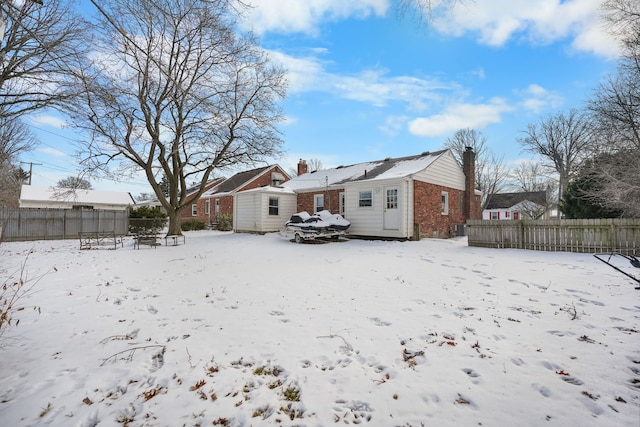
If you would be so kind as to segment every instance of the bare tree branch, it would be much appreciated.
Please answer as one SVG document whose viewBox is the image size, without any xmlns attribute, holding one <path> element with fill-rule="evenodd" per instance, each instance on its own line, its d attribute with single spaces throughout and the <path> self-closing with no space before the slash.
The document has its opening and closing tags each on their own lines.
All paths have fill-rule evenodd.
<svg viewBox="0 0 640 427">
<path fill-rule="evenodd" d="M 230 0 L 115 0 L 106 4 L 93 1 L 102 17 L 96 28 L 98 34 L 93 62 L 77 73 L 77 83 L 84 95 L 71 106 L 70 112 L 77 126 L 86 131 L 90 138 L 84 152 L 84 165 L 91 170 L 121 174 L 142 170 L 169 217 L 169 234 L 180 234 L 179 212 L 190 205 L 193 196 L 187 197 L 187 190 L 195 179 L 200 185 L 195 197 L 201 195 L 214 170 L 241 164 L 253 165 L 278 155 L 282 143 L 277 126 L 283 117 L 277 103 L 286 95 L 285 71 L 272 64 L 251 35 L 238 36 Z M 167 195 L 160 184 L 164 176 L 168 185 Z"/>
</svg>

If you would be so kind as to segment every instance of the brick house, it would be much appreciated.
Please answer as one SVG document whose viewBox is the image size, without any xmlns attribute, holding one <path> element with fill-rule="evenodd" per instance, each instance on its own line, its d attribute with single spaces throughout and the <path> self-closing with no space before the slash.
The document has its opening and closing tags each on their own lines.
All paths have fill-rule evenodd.
<svg viewBox="0 0 640 427">
<path fill-rule="evenodd" d="M 198 191 L 200 186 L 198 184 L 187 189 L 187 203 L 191 202 L 191 209 L 187 208 L 183 209 L 180 214 L 181 220 L 193 219 L 194 218 L 200 219 L 200 216 L 198 214 L 198 200 L 193 199 L 195 195 Z M 215 179 L 209 180 L 205 186 L 205 192 L 215 187 L 223 182 L 225 178 L 213 178 Z"/>
<path fill-rule="evenodd" d="M 191 209 L 196 213 L 195 217 L 208 223 L 214 221 L 217 216 L 222 214 L 233 215 L 234 211 L 234 195 L 239 192 L 267 186 L 278 186 L 290 179 L 290 177 L 279 165 L 276 164 L 237 173 L 204 193 L 197 202 L 196 206 Z"/>
<path fill-rule="evenodd" d="M 284 183 L 283 187 L 294 191 L 296 195 L 296 211 L 317 212 L 324 209 L 340 214 L 351 222 L 350 235 L 390 238 L 417 239 L 424 237 L 451 237 L 461 230 L 467 219 L 481 219 L 480 200 L 481 193 L 475 189 L 475 153 L 468 147 L 463 156 L 463 165 L 459 164 L 450 150 L 446 150 L 412 156 L 356 164 L 318 171 L 308 172 L 306 162 L 301 160 L 298 165 L 298 176 Z"/>
</svg>

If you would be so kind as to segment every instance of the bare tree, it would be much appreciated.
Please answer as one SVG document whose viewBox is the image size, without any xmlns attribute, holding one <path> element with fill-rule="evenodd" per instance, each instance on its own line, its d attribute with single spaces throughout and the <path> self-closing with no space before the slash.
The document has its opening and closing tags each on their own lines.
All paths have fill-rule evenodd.
<svg viewBox="0 0 640 427">
<path fill-rule="evenodd" d="M 181 234 L 179 213 L 204 192 L 206 184 L 215 169 L 244 164 L 255 164 L 278 154 L 282 143 L 277 126 L 283 117 L 277 103 L 286 95 L 285 71 L 273 65 L 251 36 L 237 37 L 232 0 L 116 0 L 106 3 L 91 0 L 102 16 L 97 25 L 95 60 L 77 76 L 85 97 L 75 104 L 71 113 L 77 125 L 86 130 L 91 139 L 85 148 L 84 165 L 95 171 L 124 173 L 142 170 L 169 217 L 169 234 Z M 199 191 L 187 200 L 187 190 L 194 179 L 199 182 Z M 168 182 L 168 196 L 163 192 L 160 182 L 165 175 Z"/>
<path fill-rule="evenodd" d="M 481 132 L 474 129 L 467 128 L 459 130 L 451 137 L 446 140 L 444 148 L 451 149 L 458 161 L 462 163 L 462 156 L 467 147 L 471 147 L 476 154 L 475 171 L 475 180 L 477 188 L 483 192 L 481 207 L 484 210 L 492 195 L 501 192 L 504 188 L 505 180 L 508 174 L 507 170 L 503 162 L 503 158 L 493 153 L 487 145 L 487 139 Z"/>
<path fill-rule="evenodd" d="M 0 4 L 0 27 L 4 27 L 4 33 L 0 45 L 0 113 L 3 117 L 18 116 L 31 111 L 64 103 L 70 96 L 68 89 L 69 72 L 76 62 L 75 58 L 88 48 L 85 22 L 76 13 L 71 0 L 54 1 L 18 0 L 3 0 Z"/>
<path fill-rule="evenodd" d="M 567 114 L 559 113 L 544 118 L 537 124 L 530 124 L 519 141 L 525 150 L 540 156 L 544 166 L 558 173 L 559 194 L 563 194 L 569 182 L 583 162 L 592 152 L 594 141 L 591 123 L 586 115 L 572 108 Z"/>
<path fill-rule="evenodd" d="M 640 128 L 640 3 L 634 0 L 608 0 L 603 2 L 603 15 L 609 29 L 620 42 L 623 54 L 615 74 L 605 78 L 588 101 L 587 107 L 593 116 L 602 154 L 590 169 L 591 179 L 596 180 L 598 185 L 589 186 L 588 190 L 584 190 L 582 197 L 609 209 L 622 212 L 622 216 L 640 217 Z"/>
<path fill-rule="evenodd" d="M 322 161 L 318 158 L 313 158 L 308 161 L 308 166 L 310 171 L 317 171 L 322 169 L 323 167 Z"/>
<path fill-rule="evenodd" d="M 516 191 L 525 192 L 531 192 L 546 191 L 556 186 L 556 181 L 546 172 L 548 172 L 540 163 L 532 161 L 528 161 L 526 162 L 521 162 L 511 170 L 510 177 L 512 185 Z"/>
<path fill-rule="evenodd" d="M 84 190 L 91 190 L 93 189 L 92 185 L 89 180 L 76 176 L 69 176 L 66 178 L 62 179 L 57 182 L 56 187 L 61 189 Z"/>
<path fill-rule="evenodd" d="M 18 204 L 21 186 L 29 175 L 19 167 L 18 160 L 20 154 L 31 150 L 37 144 L 37 140 L 26 124 L 21 121 L 20 118 L 15 116 L 11 117 L 2 116 L 0 112 L 0 205 L 6 206 L 17 207 Z"/>
<path fill-rule="evenodd" d="M 2 108 L 0 106 L 0 162 L 4 162 L 15 163 L 21 154 L 32 150 L 36 146 L 38 142 L 35 136 L 28 127 L 20 118 L 3 116 L 1 112 Z"/>
</svg>

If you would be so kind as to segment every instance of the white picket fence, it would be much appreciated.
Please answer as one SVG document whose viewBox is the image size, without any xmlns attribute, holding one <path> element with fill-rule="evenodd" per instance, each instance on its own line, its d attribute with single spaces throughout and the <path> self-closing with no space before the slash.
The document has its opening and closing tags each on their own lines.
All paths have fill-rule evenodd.
<svg viewBox="0 0 640 427">
<path fill-rule="evenodd" d="M 628 255 L 637 255 L 640 251 L 640 219 L 592 219 L 570 220 L 531 220 L 509 221 L 473 220 L 467 221 L 468 246 L 503 248 L 512 248 L 549 251 L 556 251 L 590 253 L 620 253 Z"/>
</svg>

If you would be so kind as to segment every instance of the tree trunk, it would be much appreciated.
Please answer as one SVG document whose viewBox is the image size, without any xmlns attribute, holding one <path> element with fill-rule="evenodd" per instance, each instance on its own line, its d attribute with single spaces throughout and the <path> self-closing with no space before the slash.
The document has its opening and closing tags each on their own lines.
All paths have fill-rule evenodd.
<svg viewBox="0 0 640 427">
<path fill-rule="evenodd" d="M 179 213 L 174 209 L 172 209 L 167 212 L 169 220 L 168 230 L 167 235 L 182 235 L 181 226 L 181 222 Z"/>
</svg>

